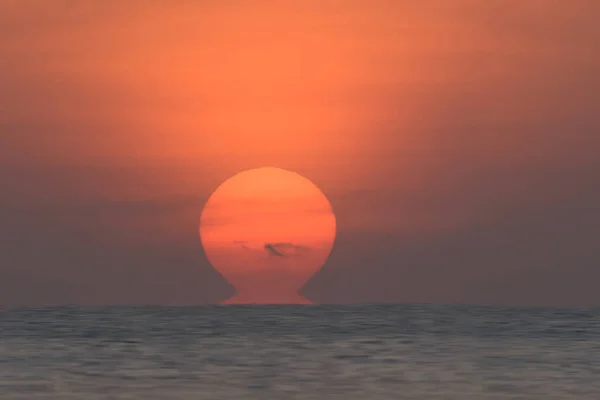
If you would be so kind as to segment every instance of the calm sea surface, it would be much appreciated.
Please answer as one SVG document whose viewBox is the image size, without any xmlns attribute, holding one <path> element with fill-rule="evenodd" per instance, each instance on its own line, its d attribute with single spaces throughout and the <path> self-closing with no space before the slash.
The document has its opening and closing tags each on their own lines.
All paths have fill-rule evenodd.
<svg viewBox="0 0 600 400">
<path fill-rule="evenodd" d="M 439 306 L 366 305 L 362 306 L 224 306 L 189 308 L 158 307 L 18 309 L 0 313 L 0 400 L 72 399 L 229 399 L 600 399 L 600 310 L 516 309 Z"/>
</svg>

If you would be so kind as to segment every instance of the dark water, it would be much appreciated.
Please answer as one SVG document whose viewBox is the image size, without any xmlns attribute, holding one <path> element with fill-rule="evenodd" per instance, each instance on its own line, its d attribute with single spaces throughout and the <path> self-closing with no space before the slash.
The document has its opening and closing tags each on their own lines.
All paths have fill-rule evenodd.
<svg viewBox="0 0 600 400">
<path fill-rule="evenodd" d="M 0 400 L 71 399 L 490 399 L 600 399 L 600 310 L 513 309 L 436 306 L 239 306 L 192 308 L 133 307 L 129 308 L 66 308 L 13 310 L 0 314 Z"/>
</svg>

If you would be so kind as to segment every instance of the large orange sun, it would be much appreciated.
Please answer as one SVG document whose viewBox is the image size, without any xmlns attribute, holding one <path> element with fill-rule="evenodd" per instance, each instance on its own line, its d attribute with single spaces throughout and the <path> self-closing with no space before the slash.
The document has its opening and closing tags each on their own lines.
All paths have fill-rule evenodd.
<svg viewBox="0 0 600 400">
<path fill-rule="evenodd" d="M 336 233 L 336 220 L 330 203 L 323 193 L 312 182 L 298 174 L 278 168 L 267 167 L 244 171 L 225 181 L 210 197 L 201 215 L 200 234 L 202 245 L 211 264 L 235 287 L 237 294 L 223 303 L 310 303 L 296 292 L 322 267 L 331 252 Z"/>
</svg>

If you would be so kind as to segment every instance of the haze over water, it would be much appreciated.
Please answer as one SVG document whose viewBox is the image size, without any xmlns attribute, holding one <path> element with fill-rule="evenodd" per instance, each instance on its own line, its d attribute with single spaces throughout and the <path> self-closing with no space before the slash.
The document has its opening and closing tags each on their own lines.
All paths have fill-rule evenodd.
<svg viewBox="0 0 600 400">
<path fill-rule="evenodd" d="M 599 399 L 600 392 L 600 309 L 521 309 L 444 306 L 364 305 L 360 306 L 221 306 L 192 308 L 144 307 L 14 309 L 0 315 L 0 390 L 2 400 L 191 399 L 579 399 Z"/>
</svg>

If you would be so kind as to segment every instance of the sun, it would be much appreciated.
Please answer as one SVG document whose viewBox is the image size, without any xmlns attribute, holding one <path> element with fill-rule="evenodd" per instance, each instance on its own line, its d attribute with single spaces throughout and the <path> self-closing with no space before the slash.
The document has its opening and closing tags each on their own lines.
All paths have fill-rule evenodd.
<svg viewBox="0 0 600 400">
<path fill-rule="evenodd" d="M 336 233 L 336 220 L 330 202 L 317 186 L 306 178 L 296 173 L 273 167 L 266 167 L 244 171 L 232 177 L 219 186 L 206 203 L 200 219 L 200 239 L 209 262 L 236 288 L 237 294 L 224 303 L 308 303 L 308 300 L 298 294 L 298 290 L 321 268 L 328 258 L 334 244 Z"/>
</svg>

